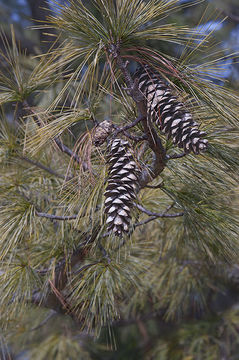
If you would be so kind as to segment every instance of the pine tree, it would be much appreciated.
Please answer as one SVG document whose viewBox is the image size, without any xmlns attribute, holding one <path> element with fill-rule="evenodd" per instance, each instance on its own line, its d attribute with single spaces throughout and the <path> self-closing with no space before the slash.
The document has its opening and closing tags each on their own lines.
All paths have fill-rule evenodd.
<svg viewBox="0 0 239 360">
<path fill-rule="evenodd" d="M 239 230 L 238 195 L 238 93 L 216 82 L 212 75 L 220 67 L 224 49 L 211 51 L 210 36 L 174 23 L 166 17 L 183 7 L 177 0 L 93 0 L 88 3 L 77 0 L 70 0 L 66 5 L 58 5 L 58 12 L 49 16 L 49 24 L 59 36 L 47 53 L 31 60 L 17 45 L 13 28 L 11 45 L 2 34 L 5 47 L 1 52 L 0 87 L 1 122 L 0 137 L 0 259 L 0 299 L 2 334 L 2 357 L 11 359 L 23 349 L 30 359 L 196 359 L 237 359 L 239 350 L 237 300 L 239 295 L 238 276 Z M 173 57 L 172 42 L 182 50 L 181 58 Z M 149 70 L 149 77 L 136 72 L 137 65 Z"/>
</svg>

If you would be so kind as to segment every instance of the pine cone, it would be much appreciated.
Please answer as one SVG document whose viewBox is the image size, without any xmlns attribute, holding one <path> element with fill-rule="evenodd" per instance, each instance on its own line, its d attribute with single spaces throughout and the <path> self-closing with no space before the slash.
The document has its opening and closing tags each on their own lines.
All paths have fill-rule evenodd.
<svg viewBox="0 0 239 360">
<path fill-rule="evenodd" d="M 186 153 L 192 151 L 196 154 L 198 154 L 206 149 L 208 141 L 202 138 L 205 134 L 205 132 L 199 131 L 197 123 L 193 121 L 192 116 L 184 107 L 184 105 L 173 96 L 169 87 L 161 78 L 159 73 L 153 72 L 151 68 L 147 66 L 144 66 L 137 70 L 134 77 L 139 79 L 139 88 L 145 96 L 147 101 L 147 113 L 148 119 L 156 123 L 163 134 L 167 134 L 168 138 L 172 137 L 173 143 L 178 145 L 179 148 L 183 148 Z"/>
<path fill-rule="evenodd" d="M 96 146 L 102 145 L 107 138 L 111 133 L 113 130 L 113 126 L 112 122 L 108 120 L 105 120 L 99 124 L 94 130 L 93 137 L 93 144 Z"/>
<path fill-rule="evenodd" d="M 130 211 L 136 196 L 136 191 L 137 187 L 139 170 L 135 161 L 128 141 L 120 139 L 114 139 L 110 145 L 108 161 L 109 165 L 109 172 L 108 183 L 105 194 L 106 199 L 105 202 L 105 212 L 107 216 L 106 224 L 108 224 L 108 231 L 113 231 L 116 235 L 121 236 L 123 232 L 128 232 L 131 218 Z"/>
</svg>

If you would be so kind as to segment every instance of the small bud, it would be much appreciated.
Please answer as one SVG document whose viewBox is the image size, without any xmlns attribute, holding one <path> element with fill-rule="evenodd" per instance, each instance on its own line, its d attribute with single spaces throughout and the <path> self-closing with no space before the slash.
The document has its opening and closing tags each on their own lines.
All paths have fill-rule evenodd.
<svg viewBox="0 0 239 360">
<path fill-rule="evenodd" d="M 93 143 L 95 146 L 99 146 L 103 144 L 109 135 L 112 133 L 113 129 L 113 124 L 112 122 L 108 120 L 105 120 L 99 124 L 93 131 L 93 135 L 92 140 L 93 138 Z"/>
</svg>

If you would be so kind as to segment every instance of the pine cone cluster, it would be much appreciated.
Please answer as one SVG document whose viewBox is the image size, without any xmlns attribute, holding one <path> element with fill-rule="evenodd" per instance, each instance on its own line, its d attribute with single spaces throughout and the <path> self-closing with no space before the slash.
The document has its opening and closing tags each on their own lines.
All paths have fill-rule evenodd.
<svg viewBox="0 0 239 360">
<path fill-rule="evenodd" d="M 129 232 L 129 226 L 131 218 L 130 212 L 133 204 L 133 200 L 135 199 L 138 180 L 139 170 L 135 161 L 133 155 L 129 142 L 118 138 L 113 140 L 109 146 L 109 157 L 108 155 L 109 170 L 108 183 L 105 194 L 106 199 L 105 202 L 105 212 L 107 216 L 106 224 L 108 225 L 108 231 L 111 231 L 120 237 L 125 232 Z"/>
<path fill-rule="evenodd" d="M 144 66 L 137 70 L 134 77 L 139 79 L 139 88 L 145 96 L 147 103 L 147 113 L 148 119 L 156 123 L 162 133 L 167 135 L 169 140 L 170 136 L 174 142 L 179 148 L 183 148 L 186 153 L 192 151 L 196 154 L 198 154 L 206 149 L 208 141 L 202 138 L 205 134 L 205 132 L 200 131 L 197 123 L 193 121 L 192 116 L 184 107 L 185 106 L 174 97 L 169 87 L 160 77 L 159 73 L 153 72 L 151 68 L 147 66 Z"/>
</svg>

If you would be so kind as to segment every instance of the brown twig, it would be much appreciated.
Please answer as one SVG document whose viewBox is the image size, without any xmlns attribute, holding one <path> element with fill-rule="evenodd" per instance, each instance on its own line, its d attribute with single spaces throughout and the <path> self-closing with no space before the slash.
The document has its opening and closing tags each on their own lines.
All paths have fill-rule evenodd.
<svg viewBox="0 0 239 360">
<path fill-rule="evenodd" d="M 135 126 L 142 120 L 143 120 L 143 117 L 139 116 L 140 117 L 137 117 L 134 121 L 129 124 L 124 126 L 125 127 L 119 128 L 117 129 L 116 134 L 116 135 L 120 132 L 128 130 Z"/>
<path fill-rule="evenodd" d="M 167 208 L 165 212 L 161 213 L 151 212 L 150 210 L 146 209 L 141 205 L 134 203 L 134 206 L 138 208 L 139 210 L 148 215 L 151 216 L 165 218 L 172 218 L 179 217 L 184 215 L 184 212 L 174 213 L 175 214 L 170 214 L 166 213 L 173 207 L 173 205 L 169 205 L 171 206 Z"/>
<path fill-rule="evenodd" d="M 58 147 L 61 151 L 69 156 L 76 162 L 79 164 L 81 164 L 81 161 L 77 154 L 75 153 L 70 149 L 57 137 L 56 137 L 53 139 Z M 85 171 L 87 168 L 87 166 L 84 162 L 83 164 L 83 170 Z"/>
<path fill-rule="evenodd" d="M 19 156 L 19 160 L 20 159 L 33 165 L 55 176 L 64 180 L 65 180 L 65 176 L 58 173 L 54 170 L 48 167 L 37 161 L 36 161 L 24 156 Z M 68 181 L 68 178 L 67 179 Z"/>
<path fill-rule="evenodd" d="M 140 136 L 136 136 L 131 134 L 125 130 L 121 128 L 120 128 L 116 125 L 114 125 L 114 127 L 116 130 L 114 133 L 113 138 L 115 138 L 120 132 L 124 132 L 122 133 L 128 138 L 134 141 L 138 142 L 146 140 L 148 138 L 144 135 Z"/>
<path fill-rule="evenodd" d="M 76 219 L 78 215 L 74 214 L 76 215 L 64 216 L 59 216 L 46 213 L 35 211 L 35 213 L 38 217 L 42 217 L 47 218 L 53 220 L 57 220 L 61 221 L 72 220 Z"/>
<path fill-rule="evenodd" d="M 146 185 L 145 187 L 153 189 L 157 189 L 162 187 L 164 183 L 163 184 L 163 180 L 162 182 L 156 185 Z"/>
<path fill-rule="evenodd" d="M 188 155 L 188 154 L 184 152 L 180 154 L 166 155 L 166 159 L 168 160 L 181 158 Z"/>
<path fill-rule="evenodd" d="M 64 297 L 61 293 L 60 291 L 51 280 L 48 280 L 49 283 L 52 291 L 53 292 L 60 303 L 62 307 L 62 309 L 68 311 L 66 312 L 70 312 L 70 306 L 67 302 Z"/>
<path fill-rule="evenodd" d="M 66 263 L 66 261 L 64 257 L 63 259 L 58 262 L 55 266 L 54 269 L 55 273 L 58 272 L 65 267 Z M 76 254 L 81 250 L 88 244 L 91 242 L 88 240 L 86 240 L 78 245 L 77 248 L 72 255 L 72 259 L 74 258 L 75 254 Z M 36 270 L 40 275 L 45 275 L 51 271 L 51 269 L 49 268 L 44 268 L 46 269 Z M 78 272 L 77 270 L 76 273 Z"/>
<path fill-rule="evenodd" d="M 114 124 L 115 125 L 113 125 L 116 130 L 114 133 L 113 137 L 115 138 L 119 133 L 123 132 L 125 136 L 136 142 L 143 141 L 147 139 L 146 135 L 138 136 L 133 135 L 128 132 L 127 130 L 130 129 L 135 126 L 144 118 L 139 116 L 138 118 L 131 123 L 121 128 Z"/>
<path fill-rule="evenodd" d="M 145 225 L 150 222 L 155 220 L 160 217 L 156 216 L 153 216 L 149 218 L 140 222 L 134 224 L 134 227 L 138 227 L 144 225 Z"/>
<path fill-rule="evenodd" d="M 131 134 L 126 131 L 123 132 L 125 136 L 134 141 L 137 142 L 143 141 L 147 139 L 145 135 L 140 136 L 136 136 Z"/>
<path fill-rule="evenodd" d="M 96 228 L 94 232 L 91 236 L 85 234 L 85 240 L 79 244 L 73 253 L 68 261 L 64 258 L 58 262 L 55 267 L 53 283 L 49 281 L 49 283 L 52 291 L 48 291 L 47 294 L 43 294 L 41 289 L 36 290 L 32 295 L 31 302 L 35 304 L 43 307 L 52 309 L 59 313 L 66 313 L 73 317 L 74 317 L 74 314 L 70 312 L 69 305 L 62 299 L 61 290 L 63 290 L 67 283 L 69 277 L 69 273 L 67 265 L 68 263 L 70 268 L 72 268 L 84 260 L 88 252 L 86 246 L 91 244 L 94 241 L 98 234 L 98 228 Z M 38 272 L 42 275 L 46 275 L 51 269 L 43 269 Z"/>
</svg>

